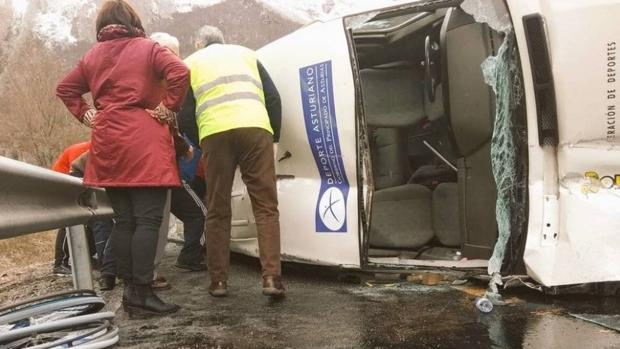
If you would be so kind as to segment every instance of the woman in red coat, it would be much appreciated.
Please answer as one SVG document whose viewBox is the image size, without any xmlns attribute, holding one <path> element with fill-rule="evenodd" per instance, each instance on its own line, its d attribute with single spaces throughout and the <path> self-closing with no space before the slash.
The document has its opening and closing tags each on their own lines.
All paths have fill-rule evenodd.
<svg viewBox="0 0 620 349">
<path fill-rule="evenodd" d="M 189 71 L 180 59 L 165 48 L 146 38 L 140 19 L 134 10 L 122 0 L 109 0 L 102 5 L 97 17 L 97 43 L 86 53 L 76 66 L 58 85 L 57 94 L 76 118 L 92 128 L 91 147 L 84 179 L 85 185 L 105 187 L 114 209 L 116 225 L 111 237 L 117 260 L 118 274 L 125 282 L 123 301 L 124 308 L 137 308 L 156 313 L 170 313 L 178 310 L 178 306 L 164 302 L 155 295 L 150 288 L 159 227 L 161 224 L 167 188 L 180 185 L 172 137 L 168 127 L 182 103 L 189 85 Z M 88 92 L 92 94 L 94 107 L 89 105 L 82 96 Z M 164 94 L 160 82 L 163 78 L 168 83 Z"/>
</svg>

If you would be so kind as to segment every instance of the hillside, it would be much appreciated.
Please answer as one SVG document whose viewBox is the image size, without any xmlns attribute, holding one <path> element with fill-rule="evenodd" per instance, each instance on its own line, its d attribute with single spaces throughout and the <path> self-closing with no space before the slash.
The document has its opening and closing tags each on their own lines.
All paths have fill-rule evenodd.
<svg viewBox="0 0 620 349">
<path fill-rule="evenodd" d="M 95 41 L 94 23 L 99 0 L 0 0 L 0 99 L 0 121 L 5 126 L 0 129 L 0 154 L 48 167 L 62 148 L 69 144 L 88 138 L 88 131 L 73 119 L 54 95 L 55 85 L 63 75 Z M 314 20 L 323 20 L 362 10 L 377 3 L 394 4 L 403 0 L 168 0 L 130 1 L 139 13 L 148 32 L 165 31 L 177 36 L 181 43 L 181 55 L 188 55 L 192 50 L 190 44 L 197 29 L 206 24 L 215 25 L 222 29 L 229 42 L 256 48 L 285 35 Z"/>
</svg>

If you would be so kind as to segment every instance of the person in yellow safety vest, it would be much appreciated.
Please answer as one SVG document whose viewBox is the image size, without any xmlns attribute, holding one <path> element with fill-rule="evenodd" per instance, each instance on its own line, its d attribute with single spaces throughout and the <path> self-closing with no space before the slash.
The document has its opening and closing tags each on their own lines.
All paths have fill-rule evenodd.
<svg viewBox="0 0 620 349">
<path fill-rule="evenodd" d="M 225 44 L 222 33 L 217 27 L 205 26 L 199 30 L 199 40 L 195 43 L 199 50 L 184 60 L 191 72 L 191 88 L 179 116 L 180 129 L 184 129 L 194 144 L 200 144 L 205 154 L 207 197 L 206 239 L 208 268 L 211 281 L 208 292 L 215 297 L 226 296 L 229 265 L 229 251 L 231 223 L 231 194 L 234 174 L 238 165 L 250 196 L 256 221 L 263 282 L 262 287 L 263 294 L 272 297 L 283 297 L 285 292 L 281 279 L 280 244 L 280 232 L 274 157 L 274 149 L 280 137 L 281 107 L 279 94 L 273 82 L 253 51 L 242 46 Z M 188 131 L 193 125 L 194 131 Z"/>
</svg>

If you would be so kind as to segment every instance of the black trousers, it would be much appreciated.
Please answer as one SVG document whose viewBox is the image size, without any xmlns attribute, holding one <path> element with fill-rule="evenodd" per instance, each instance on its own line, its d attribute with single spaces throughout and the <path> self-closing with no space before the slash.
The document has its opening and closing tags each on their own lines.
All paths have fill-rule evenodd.
<svg viewBox="0 0 620 349">
<path fill-rule="evenodd" d="M 57 233 L 55 244 L 55 256 L 54 267 L 63 265 L 65 266 L 69 266 L 70 255 L 69 250 L 68 238 L 67 233 L 67 228 L 60 228 Z"/>
<path fill-rule="evenodd" d="M 204 202 L 206 195 L 206 182 L 204 178 L 197 176 L 196 175 L 190 184 L 191 188 L 200 199 L 202 203 L 203 202 Z"/>
<path fill-rule="evenodd" d="M 206 209 L 201 199 L 187 183 L 183 182 L 183 186 L 178 188 L 171 189 L 171 213 L 183 222 L 184 228 L 184 245 L 177 259 L 178 262 L 184 264 L 198 264 L 202 262 L 202 249 L 201 240 L 204 235 L 205 223 Z"/>
<path fill-rule="evenodd" d="M 91 256 L 96 253 L 99 265 L 95 266 L 101 268 L 103 263 L 105 263 L 105 257 L 104 248 L 110 234 L 112 226 L 112 220 L 106 221 L 94 221 L 85 226 L 89 245 L 89 252 Z M 58 228 L 55 244 L 55 256 L 54 267 L 62 265 L 69 267 L 70 259 L 68 228 Z"/>
<path fill-rule="evenodd" d="M 167 188 L 151 187 L 122 188 L 114 187 L 107 187 L 106 191 L 110 199 L 114 212 L 115 224 L 111 234 L 112 246 L 116 260 L 118 277 L 136 285 L 150 285 L 153 279 L 154 261 L 156 252 L 159 228 L 162 222 L 163 212 L 166 200 Z"/>
<path fill-rule="evenodd" d="M 99 248 L 100 240 L 97 239 L 103 239 L 107 240 L 110 233 L 112 221 L 96 221 L 86 225 L 90 256 L 92 256 L 94 251 L 96 251 L 98 260 L 100 264 L 101 268 L 102 258 L 104 254 L 104 250 Z M 55 256 L 54 267 L 63 265 L 68 267 L 70 262 L 69 237 L 67 236 L 68 228 L 60 228 L 57 233 L 55 244 Z M 69 175 L 79 178 L 83 177 L 82 173 L 71 172 Z"/>
<path fill-rule="evenodd" d="M 116 268 L 111 240 L 110 238 L 112 229 L 114 224 L 112 220 L 96 220 L 87 225 L 93 236 L 99 264 L 99 269 L 102 274 L 111 275 L 116 275 Z"/>
</svg>

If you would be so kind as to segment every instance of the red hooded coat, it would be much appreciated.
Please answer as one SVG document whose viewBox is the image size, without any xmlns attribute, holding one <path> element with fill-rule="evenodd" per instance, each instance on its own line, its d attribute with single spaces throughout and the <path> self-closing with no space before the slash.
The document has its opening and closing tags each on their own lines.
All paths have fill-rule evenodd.
<svg viewBox="0 0 620 349">
<path fill-rule="evenodd" d="M 145 109 L 155 109 L 160 102 L 171 110 L 178 111 L 184 100 L 189 84 L 189 70 L 180 59 L 165 48 L 148 39 L 141 37 L 130 37 L 121 33 L 114 33 L 92 47 L 83 57 L 78 64 L 58 85 L 57 93 L 72 114 L 81 121 L 89 106 L 81 96 L 90 91 L 98 112 L 92 129 L 91 148 L 84 179 L 86 185 L 104 187 L 180 186 L 180 182 L 172 138 L 167 125 L 163 125 L 149 115 Z M 161 79 L 167 80 L 166 91 L 162 94 Z"/>
</svg>

